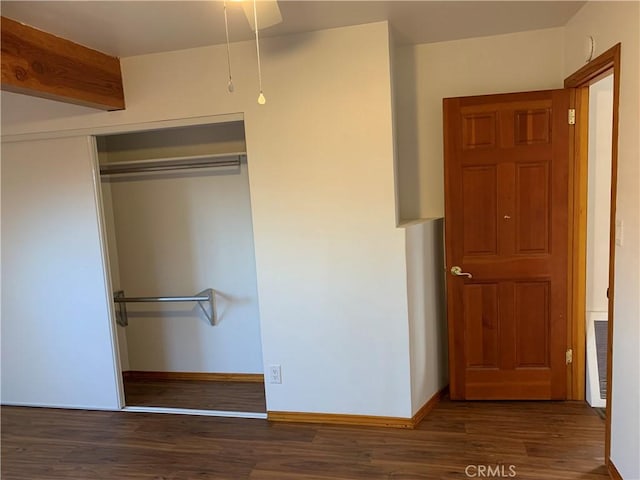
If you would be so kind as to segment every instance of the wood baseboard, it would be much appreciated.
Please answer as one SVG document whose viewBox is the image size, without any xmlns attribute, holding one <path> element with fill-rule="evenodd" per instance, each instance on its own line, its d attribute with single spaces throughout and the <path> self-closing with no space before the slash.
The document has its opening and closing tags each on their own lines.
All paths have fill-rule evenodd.
<svg viewBox="0 0 640 480">
<path fill-rule="evenodd" d="M 413 417 L 409 418 L 342 414 L 297 412 L 273 411 L 267 411 L 267 420 L 275 422 L 318 423 L 341 425 L 366 426 L 411 429 L 415 428 L 434 407 L 446 393 L 448 390 L 448 385 L 434 394 L 418 411 Z"/>
<path fill-rule="evenodd" d="M 610 478 L 614 480 L 624 480 L 623 478 L 611 460 L 609 459 L 608 464 L 607 462 L 607 467 Z"/>
<path fill-rule="evenodd" d="M 316 423 L 340 425 L 367 426 L 412 429 L 414 426 L 411 418 L 358 415 L 342 414 L 297 412 L 275 411 L 267 411 L 267 420 L 277 422 L 310 423 Z"/>
<path fill-rule="evenodd" d="M 220 373 L 198 372 L 170 372 L 148 371 L 124 371 L 122 374 L 124 379 L 139 380 L 180 380 L 203 381 L 249 382 L 255 382 L 257 383 L 264 382 L 264 374 L 234 373 Z"/>
<path fill-rule="evenodd" d="M 449 386 L 447 385 L 435 393 L 416 413 L 412 418 L 412 420 L 414 427 L 418 425 L 426 416 L 440 401 L 448 392 Z"/>
</svg>

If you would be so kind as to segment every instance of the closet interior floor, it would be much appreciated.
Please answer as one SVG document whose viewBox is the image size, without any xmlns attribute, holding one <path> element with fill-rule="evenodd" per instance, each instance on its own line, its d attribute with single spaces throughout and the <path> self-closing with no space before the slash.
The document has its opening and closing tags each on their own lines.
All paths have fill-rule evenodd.
<svg viewBox="0 0 640 480">
<path fill-rule="evenodd" d="M 266 413 L 266 403 L 263 383 L 259 382 L 198 381 L 194 380 L 145 380 L 125 378 L 124 383 L 126 406 L 146 406 L 193 409 L 255 412 Z"/>
</svg>

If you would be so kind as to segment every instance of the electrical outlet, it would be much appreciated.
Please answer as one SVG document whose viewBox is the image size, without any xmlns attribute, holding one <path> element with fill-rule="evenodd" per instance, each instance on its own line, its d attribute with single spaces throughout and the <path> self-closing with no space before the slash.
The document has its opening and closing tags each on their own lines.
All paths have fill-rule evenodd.
<svg viewBox="0 0 640 480">
<path fill-rule="evenodd" d="M 269 383 L 274 384 L 281 384 L 282 382 L 281 371 L 281 366 L 279 365 L 270 365 L 269 368 Z"/>
</svg>

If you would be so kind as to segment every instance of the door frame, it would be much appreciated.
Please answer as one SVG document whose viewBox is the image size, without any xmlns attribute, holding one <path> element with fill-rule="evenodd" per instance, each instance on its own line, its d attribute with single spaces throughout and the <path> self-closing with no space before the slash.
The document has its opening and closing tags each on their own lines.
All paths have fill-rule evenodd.
<svg viewBox="0 0 640 480">
<path fill-rule="evenodd" d="M 181 119 L 162 120 L 133 124 L 117 125 L 75 130 L 56 132 L 46 138 L 63 137 L 68 136 L 69 132 L 80 132 L 89 139 L 92 158 L 94 196 L 98 207 L 97 212 L 97 218 L 100 234 L 100 241 L 107 299 L 107 305 L 111 321 L 112 335 L 112 346 L 114 357 L 114 366 L 116 370 L 116 387 L 119 397 L 118 410 L 126 412 L 203 416 L 234 418 L 267 419 L 267 412 L 252 412 L 232 410 L 197 409 L 189 408 L 142 406 L 127 405 L 126 400 L 122 367 L 115 305 L 112 300 L 113 288 L 107 236 L 107 226 L 101 182 L 97 137 L 104 136 L 166 130 L 173 128 L 188 127 L 241 121 L 244 123 L 244 113 L 234 113 L 197 117 L 189 117 Z M 40 134 L 26 134 L 30 138 L 36 137 Z"/>
<path fill-rule="evenodd" d="M 613 109 L 611 165 L 611 195 L 610 220 L 608 312 L 606 414 L 605 425 L 605 465 L 610 465 L 613 332 L 614 312 L 615 234 L 617 183 L 620 74 L 621 43 L 618 43 L 565 79 L 564 84 L 565 88 L 575 88 L 576 127 L 574 131 L 574 150 L 572 156 L 573 172 L 570 187 L 572 210 L 570 217 L 570 246 L 569 285 L 570 299 L 569 304 L 568 347 L 573 349 L 573 362 L 568 371 L 568 391 L 572 400 L 584 400 L 585 390 L 586 312 L 586 276 L 587 202 L 589 86 L 608 75 L 613 74 Z"/>
</svg>

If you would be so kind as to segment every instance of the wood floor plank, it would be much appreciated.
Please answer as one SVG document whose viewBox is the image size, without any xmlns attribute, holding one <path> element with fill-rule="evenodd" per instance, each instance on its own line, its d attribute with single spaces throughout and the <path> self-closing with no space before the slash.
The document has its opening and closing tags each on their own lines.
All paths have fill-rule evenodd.
<svg viewBox="0 0 640 480">
<path fill-rule="evenodd" d="M 263 382 L 214 381 L 178 380 L 161 379 L 157 380 L 149 380 L 125 377 L 123 380 L 125 393 L 126 406 L 145 406 L 213 410 L 255 412 L 266 413 L 266 402 Z"/>
<path fill-rule="evenodd" d="M 272 423 L 262 420 L 13 407 L 3 407 L 1 413 L 1 477 L 7 480 L 105 480 L 191 480 L 218 479 L 287 480 L 466 479 L 465 470 L 469 465 L 514 465 L 518 480 L 608 480 L 603 463 L 604 423 L 586 404 L 553 402 L 452 402 L 445 399 L 413 430 L 331 425 Z"/>
</svg>

